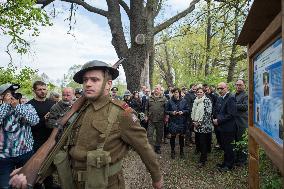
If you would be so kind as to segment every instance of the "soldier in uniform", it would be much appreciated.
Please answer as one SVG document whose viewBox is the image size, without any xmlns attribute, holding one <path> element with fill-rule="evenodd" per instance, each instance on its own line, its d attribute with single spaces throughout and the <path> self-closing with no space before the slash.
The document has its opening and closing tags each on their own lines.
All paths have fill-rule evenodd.
<svg viewBox="0 0 284 189">
<path fill-rule="evenodd" d="M 146 116 L 146 120 L 150 121 L 149 122 L 148 131 L 148 137 L 149 141 L 154 147 L 154 149 L 157 154 L 161 154 L 161 144 L 163 137 L 164 131 L 164 127 L 165 111 L 166 97 L 163 96 L 161 92 L 161 85 L 157 85 L 155 86 L 153 95 L 150 96 L 146 104 L 145 112 Z M 154 133 L 156 130 L 156 136 L 155 140 L 153 139 Z"/>
<path fill-rule="evenodd" d="M 73 188 L 84 188 L 95 189 L 99 188 L 118 189 L 123 189 L 125 187 L 122 169 L 122 159 L 127 153 L 131 145 L 139 155 L 149 171 L 152 179 L 154 188 L 159 189 L 163 187 L 163 180 L 155 154 L 148 142 L 145 129 L 139 125 L 139 121 L 134 112 L 125 102 L 110 98 L 109 94 L 112 84 L 112 80 L 116 79 L 119 74 L 118 70 L 111 67 L 107 64 L 100 61 L 94 60 L 83 65 L 82 69 L 74 75 L 73 79 L 78 83 L 83 84 L 84 94 L 87 100 L 85 104 L 81 109 L 65 148 L 67 150 L 71 166 L 74 185 Z M 13 187 L 20 188 L 26 187 L 26 181 L 25 176 L 14 171 L 10 183 Z M 58 172 L 60 178 L 60 169 Z M 59 178 L 60 182 L 63 179 Z M 68 188 L 63 186 L 61 188 Z"/>
</svg>

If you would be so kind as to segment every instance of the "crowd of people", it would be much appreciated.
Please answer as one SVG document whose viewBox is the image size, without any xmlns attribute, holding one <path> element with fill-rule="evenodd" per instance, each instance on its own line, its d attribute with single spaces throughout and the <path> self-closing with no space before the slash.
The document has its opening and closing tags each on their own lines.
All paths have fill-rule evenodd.
<svg viewBox="0 0 284 189">
<path fill-rule="evenodd" d="M 117 95 L 118 87 L 112 89 L 112 98 L 122 99 L 132 108 L 136 111 L 139 116 L 141 124 L 147 131 L 148 140 L 157 154 L 161 154 L 161 144 L 169 139 L 171 151 L 170 158 L 176 159 L 176 138 L 178 137 L 179 150 L 180 158 L 185 158 L 184 151 L 185 146 L 195 147 L 195 153 L 201 155 L 197 164 L 200 167 L 205 166 L 207 159 L 207 154 L 211 152 L 212 145 L 214 145 L 214 149 L 223 150 L 224 154 L 224 160 L 215 166 L 221 171 L 230 171 L 235 166 L 241 166 L 247 164 L 247 153 L 245 149 L 236 148 L 235 143 L 241 141 L 246 131 L 248 124 L 248 96 L 245 90 L 246 86 L 244 80 L 240 79 L 235 82 L 235 93 L 231 93 L 228 86 L 225 82 L 221 82 L 217 86 L 205 84 L 191 84 L 189 88 L 184 87 L 180 88 L 176 87 L 170 87 L 165 91 L 161 85 L 156 85 L 152 91 L 145 86 L 141 86 L 141 92 L 135 91 L 131 94 L 130 90 L 126 90 L 122 98 Z M 215 144 L 212 139 L 212 133 L 215 134 L 216 142 Z"/>
<path fill-rule="evenodd" d="M 180 88 L 171 86 L 165 91 L 161 85 L 156 85 L 152 91 L 145 86 L 142 86 L 140 91 L 125 91 L 122 97 L 118 96 L 118 87 L 112 87 L 109 96 L 113 99 L 122 100 L 136 112 L 141 126 L 146 130 L 148 140 L 156 153 L 161 155 L 161 145 L 169 143 L 171 150 L 169 156 L 173 159 L 177 158 L 176 151 L 176 140 L 178 137 L 179 151 L 179 158 L 185 158 L 184 148 L 188 146 L 195 147 L 195 154 L 201 154 L 196 166 L 202 167 L 206 165 L 207 158 L 207 154 L 211 152 L 212 145 L 216 149 L 223 151 L 224 155 L 223 163 L 216 165 L 220 171 L 230 171 L 235 166 L 245 165 L 247 161 L 246 149 L 235 149 L 234 142 L 241 141 L 248 124 L 248 97 L 245 89 L 246 85 L 244 80 L 240 79 L 235 82 L 236 92 L 231 93 L 227 84 L 222 82 L 217 85 L 217 91 L 215 86 L 210 86 L 206 84 L 191 84 L 189 88 L 184 87 Z M 75 89 L 67 87 L 62 89 L 62 95 L 51 91 L 49 99 L 47 96 L 48 92 L 46 83 L 37 80 L 33 85 L 34 98 L 29 101 L 20 94 L 16 92 L 21 86 L 17 84 L 5 84 L 0 86 L 1 103 L 0 110 L 0 188 L 8 188 L 9 184 L 10 174 L 15 168 L 22 167 L 25 163 L 39 148 L 49 137 L 54 127 L 58 127 L 58 122 L 71 107 L 74 102 L 84 93 L 82 89 Z M 58 184 L 54 183 L 53 177 L 49 176 L 43 181 L 45 189 L 52 188 L 61 188 Z M 216 144 L 212 139 L 212 132 L 216 137 Z M 42 183 L 34 187 L 37 188 L 42 188 Z"/>
</svg>

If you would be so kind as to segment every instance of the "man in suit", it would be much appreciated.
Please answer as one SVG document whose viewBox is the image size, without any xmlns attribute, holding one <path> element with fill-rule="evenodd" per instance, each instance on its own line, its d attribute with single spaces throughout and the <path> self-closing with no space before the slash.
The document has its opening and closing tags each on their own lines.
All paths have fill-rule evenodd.
<svg viewBox="0 0 284 189">
<path fill-rule="evenodd" d="M 219 82 L 217 89 L 219 92 L 220 96 L 216 102 L 215 111 L 214 110 L 215 115 L 213 121 L 214 125 L 219 129 L 221 137 L 221 146 L 224 152 L 224 158 L 223 163 L 219 164 L 217 164 L 217 167 L 222 171 L 227 171 L 232 169 L 234 162 L 235 158 L 234 147 L 233 143 L 235 139 L 236 133 L 235 112 L 236 112 L 235 103 L 235 98 L 230 93 L 227 84 L 223 82 L 221 82 L 220 84 Z"/>
<path fill-rule="evenodd" d="M 245 90 L 245 81 L 241 79 L 240 79 L 235 82 L 236 89 L 235 97 L 236 105 L 236 110 L 237 110 L 235 118 L 237 127 L 236 139 L 236 143 L 237 142 L 242 140 L 246 130 L 248 126 L 248 96 Z M 244 149 L 238 149 L 236 153 L 236 159 L 235 164 L 240 166 L 246 163 L 247 157 L 247 156 Z"/>
</svg>

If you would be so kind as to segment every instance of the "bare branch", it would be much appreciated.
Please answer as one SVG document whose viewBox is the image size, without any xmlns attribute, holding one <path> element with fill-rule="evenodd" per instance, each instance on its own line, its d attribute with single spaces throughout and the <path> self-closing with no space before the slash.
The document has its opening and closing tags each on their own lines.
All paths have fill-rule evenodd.
<svg viewBox="0 0 284 189">
<path fill-rule="evenodd" d="M 159 25 L 155 27 L 154 32 L 154 34 L 156 34 L 165 29 L 171 25 L 175 22 L 184 17 L 195 9 L 195 4 L 199 2 L 201 0 L 193 0 L 190 4 L 190 6 L 188 8 L 174 16 Z"/>
<path fill-rule="evenodd" d="M 158 4 L 154 13 L 154 18 L 158 15 L 162 7 L 163 0 L 159 0 Z"/>
<path fill-rule="evenodd" d="M 83 7 L 87 10 L 89 11 L 103 16 L 108 17 L 108 12 L 102 9 L 101 9 L 94 7 L 87 3 L 81 0 L 60 0 L 62 1 L 71 3 L 75 3 L 82 6 Z"/>
<path fill-rule="evenodd" d="M 41 8 L 43 8 L 55 1 L 56 0 L 37 0 L 36 3 L 38 4 L 42 4 Z"/>
<path fill-rule="evenodd" d="M 128 16 L 129 18 L 130 16 L 130 9 L 126 2 L 122 1 L 124 0 L 119 0 L 119 2 L 120 6 L 124 9 Z"/>
</svg>

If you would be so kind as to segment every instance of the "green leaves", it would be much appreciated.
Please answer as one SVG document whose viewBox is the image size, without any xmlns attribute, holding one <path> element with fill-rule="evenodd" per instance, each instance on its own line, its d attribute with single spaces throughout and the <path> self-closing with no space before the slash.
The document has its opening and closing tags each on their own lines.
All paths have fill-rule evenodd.
<svg viewBox="0 0 284 189">
<path fill-rule="evenodd" d="M 11 37 L 11 40 L 8 46 L 8 51 L 11 44 L 15 50 L 20 54 L 26 54 L 30 45 L 24 38 L 24 34 L 28 34 L 32 36 L 39 36 L 39 26 L 47 26 L 51 25 L 48 16 L 44 10 L 36 6 L 36 0 L 10 0 L 5 3 L 0 4 L 0 29 L 2 32 L 0 35 L 7 35 Z"/>
<path fill-rule="evenodd" d="M 36 75 L 37 71 L 38 70 L 34 70 L 28 67 L 25 67 L 21 69 L 19 69 L 11 64 L 9 64 L 7 68 L 0 67 L 0 85 L 7 83 L 16 83 L 21 85 L 21 89 L 20 90 L 23 94 L 27 95 L 31 95 L 32 93 L 32 78 Z"/>
</svg>

